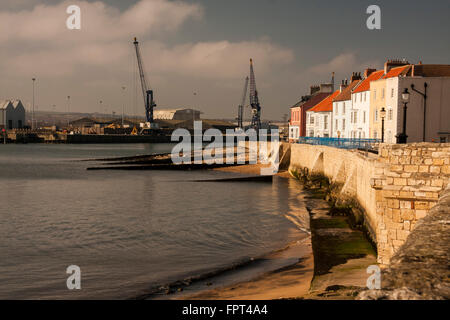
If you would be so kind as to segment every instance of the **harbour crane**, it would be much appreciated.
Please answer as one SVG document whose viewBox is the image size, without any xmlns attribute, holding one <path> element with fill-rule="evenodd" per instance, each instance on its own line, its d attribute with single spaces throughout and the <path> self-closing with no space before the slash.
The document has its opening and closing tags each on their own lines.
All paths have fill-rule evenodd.
<svg viewBox="0 0 450 320">
<path fill-rule="evenodd" d="M 256 90 L 256 84 L 254 72 L 253 67 L 253 61 L 254 60 L 250 59 L 250 103 L 252 110 L 252 118 L 251 127 L 257 131 L 258 132 L 261 127 L 261 107 L 259 101 L 257 88 Z"/>
<path fill-rule="evenodd" d="M 141 55 L 139 44 L 135 36 L 133 43 L 135 47 L 136 54 L 139 71 L 140 78 L 143 97 L 144 98 L 145 108 L 146 120 L 148 123 L 153 124 L 153 108 L 157 106 L 154 100 L 153 90 L 149 89 L 145 75 L 144 67 Z"/>
<path fill-rule="evenodd" d="M 243 127 L 243 116 L 245 103 L 247 95 L 248 87 L 249 77 L 246 77 L 245 79 L 245 83 L 242 98 L 241 103 L 238 107 L 238 127 L 242 129 Z"/>
</svg>

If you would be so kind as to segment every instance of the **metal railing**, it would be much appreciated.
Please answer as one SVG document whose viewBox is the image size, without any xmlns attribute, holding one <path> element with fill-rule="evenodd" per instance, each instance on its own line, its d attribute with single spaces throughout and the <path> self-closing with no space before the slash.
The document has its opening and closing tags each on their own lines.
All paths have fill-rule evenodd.
<svg viewBox="0 0 450 320">
<path fill-rule="evenodd" d="M 364 139 L 340 138 L 318 137 L 299 137 L 298 143 L 316 145 L 321 145 L 328 146 L 345 149 L 373 149 L 375 144 L 382 142 L 378 139 Z"/>
</svg>

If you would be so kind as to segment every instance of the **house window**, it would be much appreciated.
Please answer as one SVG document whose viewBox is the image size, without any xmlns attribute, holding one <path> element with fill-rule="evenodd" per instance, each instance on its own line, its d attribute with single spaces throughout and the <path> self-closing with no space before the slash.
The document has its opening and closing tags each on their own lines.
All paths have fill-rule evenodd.
<svg viewBox="0 0 450 320">
<path fill-rule="evenodd" d="M 364 103 L 366 100 L 366 92 L 364 92 Z"/>
<path fill-rule="evenodd" d="M 362 101 L 362 93 L 359 94 L 360 100 L 361 103 Z"/>
<path fill-rule="evenodd" d="M 363 123 L 366 123 L 366 111 L 363 111 Z"/>
<path fill-rule="evenodd" d="M 388 111 L 388 115 L 387 116 L 388 120 L 392 120 L 393 118 L 393 109 L 389 109 Z"/>
<path fill-rule="evenodd" d="M 335 122 L 335 131 L 339 129 L 338 126 L 338 119 L 336 119 Z"/>
<path fill-rule="evenodd" d="M 373 100 L 376 100 L 376 88 L 374 91 L 374 95 Z"/>
<path fill-rule="evenodd" d="M 385 90 L 383 87 L 382 92 L 382 97 L 380 98 L 384 98 L 385 94 Z"/>
<path fill-rule="evenodd" d="M 314 117 L 312 114 L 310 117 L 310 124 L 314 124 Z"/>
<path fill-rule="evenodd" d="M 324 115 L 323 120 L 324 118 L 324 129 L 327 130 L 328 128 L 328 115 Z"/>
<path fill-rule="evenodd" d="M 394 96 L 394 88 L 392 88 L 391 91 L 391 98 L 395 97 Z"/>
<path fill-rule="evenodd" d="M 345 129 L 346 120 L 344 119 L 342 119 L 342 130 L 346 130 Z"/>
<path fill-rule="evenodd" d="M 345 102 L 343 102 L 343 107 L 342 114 L 345 114 Z"/>
<path fill-rule="evenodd" d="M 374 116 L 376 123 L 378 120 L 378 110 L 375 110 L 375 112 Z"/>
</svg>

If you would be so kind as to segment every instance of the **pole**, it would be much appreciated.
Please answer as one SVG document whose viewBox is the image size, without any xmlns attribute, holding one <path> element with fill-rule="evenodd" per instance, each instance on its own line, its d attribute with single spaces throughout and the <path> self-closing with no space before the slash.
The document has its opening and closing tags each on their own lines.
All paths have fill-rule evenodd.
<svg viewBox="0 0 450 320">
<path fill-rule="evenodd" d="M 69 129 L 70 118 L 70 114 L 69 116 L 70 110 L 70 96 L 67 96 L 67 110 L 68 114 L 67 117 L 68 115 L 67 122 L 67 126 Z"/>
<path fill-rule="evenodd" d="M 31 128 L 33 131 L 34 127 L 34 121 L 35 113 L 34 115 L 35 109 L 35 82 L 36 78 L 32 78 L 33 83 L 32 88 L 32 113 Z"/>
<path fill-rule="evenodd" d="M 381 138 L 383 144 L 384 142 L 384 117 L 382 117 L 382 140 Z"/>
<path fill-rule="evenodd" d="M 122 129 L 124 125 L 124 118 L 125 102 L 125 91 L 126 87 L 124 86 L 122 86 L 123 94 L 122 112 Z"/>
<path fill-rule="evenodd" d="M 407 142 L 406 128 L 406 124 L 407 108 L 407 104 L 408 103 L 404 102 L 404 106 L 403 125 L 403 131 L 401 134 L 397 135 L 397 143 L 402 144 L 406 144 Z"/>
<path fill-rule="evenodd" d="M 425 142 L 426 136 L 426 117 L 427 99 L 427 89 L 428 85 L 425 81 L 424 86 L 424 92 L 421 92 L 416 89 L 415 88 L 414 84 L 411 84 L 411 89 L 422 96 L 424 100 L 423 107 L 423 142 Z"/>
</svg>

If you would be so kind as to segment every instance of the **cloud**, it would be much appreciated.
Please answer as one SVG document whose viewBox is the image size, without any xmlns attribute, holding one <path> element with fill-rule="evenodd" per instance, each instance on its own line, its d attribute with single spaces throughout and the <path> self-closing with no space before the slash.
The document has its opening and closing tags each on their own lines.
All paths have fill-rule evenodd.
<svg viewBox="0 0 450 320">
<path fill-rule="evenodd" d="M 158 48 L 150 44 L 145 47 L 146 51 L 151 53 L 148 60 L 151 61 L 151 69 L 157 72 L 170 72 L 174 73 L 195 75 L 204 78 L 232 78 L 239 77 L 247 71 L 249 63 L 249 58 L 253 58 L 255 63 L 255 67 L 260 75 L 270 71 L 274 66 L 278 65 L 289 64 L 294 60 L 293 52 L 289 49 L 283 48 L 272 43 L 266 39 L 258 41 L 250 41 L 234 42 L 224 41 L 192 43 L 179 45 L 172 47 L 167 47 L 161 46 Z"/>
<path fill-rule="evenodd" d="M 333 58 L 328 62 L 316 65 L 309 68 L 308 71 L 309 72 L 320 75 L 329 74 L 332 72 L 339 73 L 350 73 L 353 71 L 360 71 L 366 68 L 371 67 L 376 67 L 380 65 L 380 61 L 369 61 L 363 62 L 359 61 L 355 53 L 343 53 Z"/>
<path fill-rule="evenodd" d="M 18 75 L 26 75 L 30 72 L 50 77 L 67 75 L 88 68 L 112 68 L 119 72 L 124 72 L 129 66 L 130 55 L 133 55 L 132 39 L 135 34 L 142 40 L 142 52 L 147 65 L 152 73 L 162 74 L 167 73 L 213 78 L 227 78 L 240 76 L 247 67 L 249 58 L 253 57 L 261 73 L 266 72 L 274 65 L 290 63 L 294 58 L 291 50 L 272 44 L 269 39 L 236 42 L 218 41 L 180 44 L 169 46 L 163 40 L 165 34 L 175 31 L 189 19 L 201 19 L 204 10 L 200 5 L 164 0 L 142 0 L 123 12 L 102 2 L 68 1 L 52 6 L 46 5 L 37 5 L 32 10 L 16 12 L 0 12 L 0 29 L 5 31 L 0 34 L 0 40 L 9 49 L 0 54 L 0 64 L 6 72 Z M 81 7 L 81 31 L 67 30 L 65 23 L 68 16 L 66 9 L 69 4 L 75 4 Z"/>
<path fill-rule="evenodd" d="M 262 38 L 250 40 L 230 41 L 219 39 L 210 41 L 184 42 L 176 33 L 189 21 L 197 21 L 203 19 L 205 12 L 202 5 L 170 0 L 141 0 L 123 11 L 99 1 L 93 2 L 71 0 L 50 4 L 37 4 L 22 10 L 5 10 L 6 5 L 0 6 L 0 69 L 2 73 L 0 80 L 0 95 L 22 98 L 26 101 L 30 99 L 29 80 L 35 75 L 38 79 L 40 105 L 64 105 L 64 97 L 69 93 L 73 98 L 74 110 L 85 111 L 90 109 L 100 98 L 104 101 L 111 100 L 110 104 L 117 104 L 122 98 L 119 88 L 126 84 L 131 99 L 134 78 L 133 71 L 136 67 L 133 37 L 138 36 L 146 69 L 149 74 L 149 81 L 157 91 L 158 104 L 168 106 L 187 105 L 200 102 L 192 97 L 192 90 L 199 90 L 203 93 L 196 99 L 204 99 L 204 111 L 215 114 L 214 108 L 226 109 L 228 105 L 236 100 L 233 94 L 241 95 L 243 79 L 249 72 L 249 58 L 254 58 L 258 88 L 270 87 L 273 80 L 278 77 L 274 71 L 293 62 L 294 55 L 291 49 L 278 45 L 268 38 Z M 70 30 L 66 29 L 67 7 L 74 4 L 81 8 L 81 30 Z M 230 111 L 222 111 L 223 116 Z M 219 104 L 217 98 L 222 94 Z"/>
</svg>

